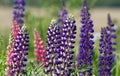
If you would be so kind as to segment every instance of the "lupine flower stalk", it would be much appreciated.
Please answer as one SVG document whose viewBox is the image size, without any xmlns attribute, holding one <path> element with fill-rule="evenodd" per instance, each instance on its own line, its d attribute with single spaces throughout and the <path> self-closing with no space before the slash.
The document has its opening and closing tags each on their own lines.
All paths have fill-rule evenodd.
<svg viewBox="0 0 120 76">
<path fill-rule="evenodd" d="M 114 63 L 114 58 L 115 54 L 114 56 L 113 52 L 115 49 L 110 45 L 112 44 L 111 39 L 112 37 L 110 33 L 109 35 L 108 29 L 104 28 L 102 28 L 101 31 L 101 36 L 99 45 L 100 47 L 99 52 L 100 50 L 99 60 L 98 67 L 99 65 L 98 72 L 98 76 L 111 76 L 111 71 L 113 61 Z"/>
<path fill-rule="evenodd" d="M 26 73 L 25 70 L 26 63 L 25 62 L 27 61 L 28 49 L 29 36 L 27 30 L 25 26 L 23 26 L 19 31 L 17 35 L 16 39 L 14 43 L 13 51 L 12 62 L 12 68 L 11 73 L 13 76 L 24 75 Z"/>
<path fill-rule="evenodd" d="M 25 0 L 13 0 L 14 2 L 14 4 L 13 9 L 14 7 L 13 16 L 14 14 L 13 20 L 16 20 L 19 25 L 20 25 L 21 27 L 24 22 L 24 20 L 23 20 L 25 8 L 24 9 L 25 4 Z"/>
<path fill-rule="evenodd" d="M 50 74 L 50 76 L 69 76 L 70 74 L 70 73 L 72 62 L 74 52 L 73 50 L 74 46 L 72 45 L 76 42 L 74 41 L 76 32 L 75 31 L 76 29 L 75 20 L 73 16 L 67 16 L 67 11 L 66 9 L 64 0 L 62 0 L 62 7 L 58 16 L 58 19 L 57 23 L 56 21 L 51 22 L 51 24 L 49 28 L 48 27 L 47 37 L 47 41 L 46 54 L 47 52 L 46 56 L 46 60 L 45 67 L 48 67 L 45 70 L 46 73 Z"/>
<path fill-rule="evenodd" d="M 108 14 L 107 20 L 107 24 L 108 24 L 106 28 L 107 28 L 108 31 L 111 36 L 111 42 L 112 40 L 111 46 L 114 45 L 116 45 L 116 43 L 114 39 L 116 38 L 116 34 L 115 33 L 116 31 L 113 23 L 111 19 L 110 14 Z M 114 48 L 113 48 L 114 50 L 116 49 Z"/>
<path fill-rule="evenodd" d="M 59 14 L 58 15 L 58 23 L 61 25 L 63 25 L 63 22 L 64 18 L 68 13 L 66 9 L 65 0 L 61 0 L 62 5 L 62 9 L 61 7 Z"/>
<path fill-rule="evenodd" d="M 114 36 L 115 39 L 116 37 L 115 33 L 116 31 L 114 25 L 111 19 L 110 14 L 108 14 L 107 21 L 107 25 L 108 23 L 107 28 L 109 30 L 110 34 Z M 113 43 L 116 44 L 116 43 L 117 42 Z"/>
<path fill-rule="evenodd" d="M 54 69 L 55 65 L 54 67 L 56 53 L 55 47 L 56 43 L 54 42 L 56 42 L 55 38 L 56 32 L 55 34 L 56 21 L 54 20 L 52 20 L 48 29 L 47 34 L 47 39 L 46 44 L 47 42 L 46 47 L 46 57 L 45 68 L 45 72 L 46 74 L 50 74 L 50 76 L 53 76 L 54 75 L 54 71 L 55 67 Z"/>
<path fill-rule="evenodd" d="M 101 36 L 99 45 L 100 47 L 99 51 L 100 53 L 99 57 L 98 70 L 98 76 L 111 76 L 112 74 L 111 73 L 112 65 L 114 61 L 115 55 L 114 56 L 113 51 L 115 51 L 115 48 L 112 46 L 116 44 L 116 42 L 112 40 L 114 39 L 112 38 L 116 38 L 115 31 L 114 27 L 113 29 L 114 24 L 113 24 L 111 19 L 109 14 L 108 16 L 108 26 L 105 27 L 101 29 Z"/>
<path fill-rule="evenodd" d="M 35 28 L 34 33 L 34 50 L 35 60 L 41 63 L 44 63 L 45 61 L 45 49 L 42 39 L 41 39 L 39 34 L 37 30 Z"/>
<path fill-rule="evenodd" d="M 81 24 L 80 31 L 80 38 L 79 47 L 79 51 L 77 56 L 78 64 L 78 68 L 79 68 L 85 65 L 87 66 L 87 70 L 85 70 L 79 73 L 80 75 L 81 76 L 87 76 L 85 75 L 90 76 L 92 76 L 92 72 L 91 74 L 92 68 L 92 59 L 93 49 L 94 41 L 92 39 L 94 38 L 93 33 L 94 32 L 93 27 L 93 22 L 90 18 L 89 8 L 88 7 L 85 0 L 83 0 L 81 12 L 81 21 L 80 21 L 82 25 Z"/>
<path fill-rule="evenodd" d="M 48 30 L 47 35 L 48 35 L 47 37 L 47 41 L 46 54 L 47 52 L 46 58 L 46 62 L 45 67 L 46 65 L 47 69 L 45 69 L 45 71 L 50 73 L 51 76 L 55 75 L 56 76 L 68 76 L 70 75 L 70 71 L 73 57 L 74 52 L 73 50 L 74 46 L 72 45 L 76 42 L 74 41 L 76 32 L 75 33 L 76 28 L 75 21 L 73 16 L 69 16 L 71 17 L 67 17 L 64 19 L 63 26 L 59 27 L 56 23 L 57 22 L 51 22 L 55 24 L 51 24 Z M 61 32 L 60 33 L 60 28 L 62 28 Z"/>
<path fill-rule="evenodd" d="M 59 71 L 55 73 L 57 73 L 57 76 L 70 76 L 71 67 L 73 63 L 73 55 L 74 53 L 73 48 L 74 48 L 73 44 L 75 43 L 74 39 L 75 39 L 76 30 L 76 26 L 74 17 L 70 15 L 71 16 L 66 17 L 68 16 L 65 17 L 63 22 L 63 26 L 61 26 L 62 28 L 61 35 L 60 33 L 61 38 L 58 43 L 60 47 L 59 46 L 60 53 L 58 50 L 58 57 L 57 58 L 59 59 L 55 60 L 59 63 L 57 66 Z"/>
</svg>

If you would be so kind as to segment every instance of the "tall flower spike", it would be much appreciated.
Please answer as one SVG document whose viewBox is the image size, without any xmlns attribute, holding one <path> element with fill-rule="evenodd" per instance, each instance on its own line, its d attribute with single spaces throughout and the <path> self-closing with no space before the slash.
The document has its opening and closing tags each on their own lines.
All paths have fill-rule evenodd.
<svg viewBox="0 0 120 76">
<path fill-rule="evenodd" d="M 64 18 L 68 13 L 66 9 L 65 0 L 61 0 L 62 5 L 62 9 L 61 7 L 59 14 L 58 15 L 58 22 L 61 26 L 63 24 L 63 20 Z"/>
<path fill-rule="evenodd" d="M 110 14 L 108 14 L 107 25 L 108 23 L 107 27 L 106 27 L 110 34 L 111 34 L 112 38 L 114 38 L 115 40 L 116 36 L 115 33 L 116 31 L 114 27 L 114 25 L 111 19 Z M 116 43 L 114 40 L 113 42 L 114 46 Z"/>
<path fill-rule="evenodd" d="M 13 15 L 14 15 L 13 20 L 16 20 L 19 25 L 20 25 L 21 27 L 24 22 L 23 20 L 25 8 L 24 9 L 25 4 L 25 0 L 13 0 L 14 2 L 14 7 L 13 5 L 14 10 Z"/>
<path fill-rule="evenodd" d="M 56 76 L 69 76 L 70 74 L 71 64 L 72 66 L 73 52 L 74 54 L 73 47 L 74 49 L 73 43 L 75 43 L 74 39 L 75 37 L 76 31 L 75 33 L 76 28 L 75 21 L 73 16 L 69 16 L 71 17 L 66 17 L 64 20 L 64 25 L 60 27 L 55 23 L 57 22 L 53 22 L 49 28 L 47 33 L 48 37 L 47 36 L 47 41 L 46 54 L 47 52 L 46 59 L 47 59 L 46 62 L 45 67 L 47 67 L 47 69 L 45 69 L 45 72 L 49 73 L 51 76 L 55 75 Z M 60 33 L 60 28 L 62 28 L 62 30 Z"/>
<path fill-rule="evenodd" d="M 111 36 L 110 40 L 111 39 L 111 46 L 114 47 L 112 45 L 116 45 L 116 43 L 114 39 L 116 38 L 116 33 L 115 35 L 116 29 L 115 31 L 114 25 L 111 19 L 110 14 L 108 14 L 107 20 L 107 24 L 106 28 L 107 30 Z M 114 48 L 113 48 L 114 50 L 116 49 Z"/>
<path fill-rule="evenodd" d="M 44 63 L 45 61 L 45 50 L 44 45 L 42 39 L 41 39 L 39 34 L 37 30 L 35 28 L 34 33 L 34 50 L 35 60 L 41 63 Z"/>
<path fill-rule="evenodd" d="M 93 33 L 94 32 L 93 27 L 93 22 L 90 18 L 89 8 L 88 7 L 86 3 L 86 0 L 83 0 L 81 12 L 81 24 L 82 24 L 80 28 L 80 38 L 79 47 L 79 51 L 77 56 L 78 64 L 78 70 L 81 66 L 85 66 L 83 65 L 87 66 L 87 70 L 80 72 L 80 76 L 86 76 L 84 75 L 92 76 L 92 72 L 91 74 L 92 68 L 92 58 L 94 41 L 92 39 L 94 38 Z"/>
<path fill-rule="evenodd" d="M 22 27 L 19 31 L 17 35 L 16 39 L 14 43 L 13 53 L 12 60 L 12 70 L 11 74 L 15 76 L 22 75 L 24 75 L 26 73 L 25 70 L 26 63 L 25 63 L 27 60 L 28 51 L 28 47 L 29 37 L 28 32 L 25 26 L 22 26 Z"/>
<path fill-rule="evenodd" d="M 55 34 L 55 29 L 56 25 L 57 25 L 55 20 L 52 20 L 48 29 L 47 34 L 47 39 L 46 43 L 47 41 L 46 48 L 46 57 L 45 68 L 45 72 L 46 74 L 50 74 L 50 76 L 53 76 L 54 72 L 53 74 L 55 67 L 54 69 L 55 66 L 54 65 L 56 52 L 55 49 L 55 42 L 56 42 L 55 38 L 56 32 Z"/>
<path fill-rule="evenodd" d="M 59 50 L 57 53 L 58 53 L 58 54 L 56 61 L 57 62 L 57 66 L 56 71 L 57 69 L 56 74 L 58 76 L 70 76 L 70 73 L 71 67 L 73 63 L 73 55 L 74 53 L 73 48 L 74 48 L 73 44 L 75 43 L 74 39 L 75 39 L 76 30 L 76 26 L 74 17 L 71 15 L 70 16 L 66 16 L 64 19 L 63 26 L 60 27 L 62 27 L 62 31 L 60 35 L 61 37 L 61 39 L 57 41 L 59 42 L 56 44 L 61 44 L 59 45 L 58 45 L 57 50 L 59 46 Z"/>
<path fill-rule="evenodd" d="M 5 71 L 5 76 L 11 76 L 12 64 L 12 58 L 13 52 L 12 54 L 13 50 L 13 39 L 12 34 L 11 32 L 9 39 L 9 45 L 7 47 L 7 51 L 6 64 L 5 62 L 6 66 Z"/>
<path fill-rule="evenodd" d="M 115 31 L 114 25 L 111 19 L 110 14 L 108 14 L 107 21 L 107 26 L 108 24 L 107 28 L 110 32 L 112 36 L 113 34 L 114 38 L 116 38 L 116 34 L 115 36 L 116 29 Z"/>
<path fill-rule="evenodd" d="M 100 53 L 99 57 L 98 70 L 98 76 L 111 76 L 112 62 L 113 64 L 114 60 L 115 55 L 113 53 L 114 49 L 115 50 L 111 45 L 112 43 L 111 38 L 113 37 L 110 33 L 108 29 L 105 27 L 106 28 L 102 28 L 101 31 L 101 36 L 99 45 L 100 47 L 99 51 Z"/>
<path fill-rule="evenodd" d="M 108 15 L 108 19 L 107 17 L 108 24 L 107 22 L 108 25 L 104 28 L 102 28 L 101 33 L 101 37 L 99 46 L 100 46 L 99 52 L 100 51 L 99 59 L 99 63 L 98 66 L 99 64 L 98 72 L 98 76 L 101 76 L 101 73 L 103 75 L 107 75 L 111 76 L 111 71 L 113 61 L 114 63 L 114 58 L 115 54 L 114 56 L 113 51 L 115 51 L 115 48 L 111 45 L 116 45 L 116 42 L 112 40 L 115 40 L 112 38 L 116 38 L 115 32 L 116 30 L 114 28 L 114 24 L 113 24 L 109 13 Z M 102 70 L 105 69 L 105 71 Z"/>
</svg>

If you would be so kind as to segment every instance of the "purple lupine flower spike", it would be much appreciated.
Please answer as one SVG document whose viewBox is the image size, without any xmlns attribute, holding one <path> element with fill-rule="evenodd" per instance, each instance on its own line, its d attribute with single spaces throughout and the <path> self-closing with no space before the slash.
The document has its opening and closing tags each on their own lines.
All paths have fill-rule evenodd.
<svg viewBox="0 0 120 76">
<path fill-rule="evenodd" d="M 20 75 L 24 75 L 26 73 L 25 70 L 26 63 L 25 62 L 27 61 L 28 49 L 29 36 L 27 30 L 25 26 L 22 26 L 22 27 L 18 33 L 18 34 L 14 43 L 13 55 L 12 60 L 12 75 L 16 76 Z"/>
<path fill-rule="evenodd" d="M 52 20 L 48 29 L 47 34 L 47 39 L 46 52 L 46 57 L 45 68 L 45 72 L 46 74 L 50 74 L 50 76 L 53 76 L 54 75 L 54 71 L 55 67 L 54 69 L 55 65 L 54 67 L 55 59 L 55 54 L 56 56 L 55 52 L 56 54 L 55 45 L 56 45 L 55 42 L 56 42 L 55 38 L 56 32 L 55 34 L 55 29 L 56 25 L 57 25 L 55 20 Z"/>
<path fill-rule="evenodd" d="M 83 0 L 81 12 L 81 25 L 82 23 L 80 30 L 80 38 L 79 47 L 79 51 L 77 57 L 78 63 L 78 67 L 80 67 L 86 65 L 87 66 L 87 70 L 80 72 L 80 76 L 86 76 L 84 75 L 92 76 L 92 72 L 91 74 L 92 68 L 92 59 L 93 49 L 94 41 L 92 39 L 94 38 L 93 33 L 94 32 L 93 27 L 93 22 L 90 18 L 89 8 L 88 7 L 86 3 L 86 0 Z"/>
<path fill-rule="evenodd" d="M 112 46 L 111 45 L 111 41 L 112 43 L 111 39 L 112 37 L 110 33 L 111 32 L 107 32 L 110 31 L 105 27 L 106 28 L 102 28 L 101 31 L 101 36 L 99 45 L 100 47 L 99 51 L 100 51 L 99 59 L 98 68 L 98 76 L 111 76 L 112 62 L 113 64 L 114 60 L 115 55 L 113 53 L 114 50 Z"/>
<path fill-rule="evenodd" d="M 58 24 L 59 22 L 61 26 L 63 24 L 63 20 L 64 18 L 68 13 L 66 9 L 65 0 L 61 0 L 62 5 L 62 9 L 61 7 L 59 14 L 58 15 Z"/>
<path fill-rule="evenodd" d="M 115 33 L 116 31 L 114 27 L 114 25 L 111 19 L 110 14 L 108 14 L 107 21 L 108 27 L 107 25 L 108 31 L 109 29 L 111 33 Z M 116 38 L 115 34 L 114 37 L 115 38 Z"/>
<path fill-rule="evenodd" d="M 115 55 L 114 56 L 113 51 L 115 51 L 115 48 L 111 45 L 116 45 L 116 42 L 112 40 L 115 40 L 112 38 L 116 38 L 115 31 L 114 26 L 113 28 L 114 24 L 112 23 L 112 19 L 111 21 L 110 15 L 108 15 L 108 26 L 105 27 L 101 29 L 101 36 L 99 45 L 100 47 L 99 51 L 100 51 L 99 59 L 98 68 L 98 76 L 111 76 L 112 74 L 111 73 L 112 65 L 114 61 Z"/>
<path fill-rule="evenodd" d="M 19 25 L 20 25 L 21 27 L 24 22 L 24 20 L 23 20 L 25 8 L 24 9 L 25 4 L 25 0 L 13 0 L 14 2 L 14 4 L 13 9 L 14 7 L 13 15 L 14 15 L 13 19 L 16 20 Z"/>
<path fill-rule="evenodd" d="M 57 22 L 52 22 L 49 28 L 48 29 L 47 36 L 47 40 L 46 55 L 46 59 L 45 68 L 46 66 L 45 72 L 51 75 L 51 76 L 55 75 L 56 76 L 68 76 L 70 75 L 70 71 L 73 57 L 74 52 L 73 49 L 74 48 L 73 44 L 75 43 L 74 38 L 75 40 L 76 28 L 75 21 L 73 16 L 69 16 L 71 17 L 66 17 L 64 20 L 64 25 L 60 27 L 58 27 L 60 26 L 55 23 Z M 62 28 L 62 30 L 60 33 L 60 28 Z"/>
<path fill-rule="evenodd" d="M 108 24 L 106 28 L 108 29 L 110 34 L 111 34 L 112 38 L 114 38 L 115 40 L 116 36 L 115 32 L 116 32 L 114 25 L 115 26 L 111 19 L 110 14 L 108 14 L 107 20 L 107 24 Z M 113 40 L 112 44 L 116 45 L 116 42 L 114 41 Z"/>
<path fill-rule="evenodd" d="M 74 51 L 73 50 L 74 46 L 73 45 L 75 42 L 74 38 L 75 39 L 76 30 L 76 26 L 74 17 L 72 15 L 70 16 L 66 16 L 63 23 L 64 23 L 62 27 L 61 37 L 60 52 L 59 56 L 60 56 L 58 60 L 59 62 L 62 61 L 58 66 L 59 67 L 58 70 L 60 67 L 61 70 L 61 74 L 60 72 L 59 76 L 70 76 L 70 73 L 71 67 L 73 63 L 73 57 Z M 60 66 L 61 64 L 61 68 Z"/>
</svg>

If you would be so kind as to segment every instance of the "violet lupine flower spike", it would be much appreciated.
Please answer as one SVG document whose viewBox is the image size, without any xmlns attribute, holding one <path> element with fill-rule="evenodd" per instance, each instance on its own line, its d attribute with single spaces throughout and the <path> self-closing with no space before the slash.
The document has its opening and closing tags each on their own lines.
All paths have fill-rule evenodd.
<svg viewBox="0 0 120 76">
<path fill-rule="evenodd" d="M 61 0 L 62 5 L 62 9 L 61 7 L 59 14 L 58 15 L 58 23 L 61 25 L 63 25 L 63 20 L 64 18 L 68 13 L 66 9 L 65 0 Z"/>
<path fill-rule="evenodd" d="M 109 31 L 109 33 L 110 33 L 112 37 L 110 37 L 115 39 L 116 37 L 116 33 L 115 35 L 116 29 L 115 31 L 114 25 L 111 19 L 110 14 L 108 14 L 108 20 L 107 18 L 108 23 L 107 21 L 108 26 L 106 27 Z M 114 42 L 112 38 L 112 45 L 116 45 L 116 44 L 115 40 Z"/>
<path fill-rule="evenodd" d="M 45 72 L 50 74 L 50 76 L 69 76 L 70 74 L 70 70 L 72 65 L 72 61 L 74 52 L 73 50 L 74 46 L 72 45 L 76 42 L 74 40 L 76 32 L 74 31 L 76 31 L 76 27 L 74 17 L 72 16 L 68 17 L 67 16 L 64 20 L 64 25 L 62 26 L 62 30 L 60 33 L 60 27 L 57 25 L 55 21 L 51 23 L 50 27 L 48 29 L 47 36 L 48 34 L 47 39 L 46 55 L 46 59 L 45 68 L 46 66 Z"/>
<path fill-rule="evenodd" d="M 84 75 L 92 76 L 92 72 L 91 74 L 92 68 L 92 58 L 94 41 L 92 39 L 94 38 L 93 33 L 94 32 L 93 27 L 93 22 L 90 18 L 89 8 L 88 7 L 85 0 L 83 0 L 81 12 L 81 25 L 82 23 L 80 30 L 80 39 L 79 46 L 79 50 L 77 58 L 78 62 L 78 70 L 81 66 L 85 66 L 83 65 L 87 66 L 87 70 L 85 70 L 82 72 L 80 72 L 80 76 L 86 76 Z"/>
<path fill-rule="evenodd" d="M 35 28 L 34 33 L 34 50 L 35 60 L 39 62 L 40 63 L 44 63 L 45 61 L 45 50 L 44 45 L 42 39 L 41 39 L 39 34 L 37 30 Z"/>
<path fill-rule="evenodd" d="M 113 64 L 114 60 L 115 55 L 113 53 L 114 49 L 115 50 L 111 45 L 112 43 L 111 38 L 115 36 L 112 36 L 107 28 L 105 27 L 106 28 L 102 28 L 101 31 L 101 36 L 99 45 L 100 47 L 99 51 L 100 53 L 99 57 L 98 70 L 98 76 L 111 76 L 112 62 Z"/>
<path fill-rule="evenodd" d="M 22 25 L 24 22 L 24 20 L 23 20 L 25 8 L 24 9 L 25 4 L 25 0 L 13 0 L 14 2 L 14 7 L 13 5 L 14 10 L 13 15 L 14 13 L 14 17 L 13 20 L 16 20 L 19 25 L 19 26 L 23 26 Z"/>
<path fill-rule="evenodd" d="M 45 69 L 45 73 L 50 75 L 51 76 L 55 75 L 54 74 L 55 69 L 54 71 L 55 68 L 55 64 L 54 66 L 56 53 L 55 47 L 56 45 L 55 37 L 56 33 L 55 32 L 56 29 L 55 28 L 57 24 L 55 20 L 52 20 L 48 29 L 47 34 L 47 39 L 46 43 L 47 41 L 46 48 L 46 56 Z"/>
<path fill-rule="evenodd" d="M 116 45 L 116 43 L 117 42 L 113 41 L 113 37 L 115 40 L 116 37 L 115 32 L 116 30 L 114 28 L 114 24 L 113 24 L 109 13 L 108 15 L 108 19 L 107 17 L 108 23 L 107 22 L 108 25 L 104 28 L 102 28 L 101 33 L 100 45 L 99 43 L 100 47 L 100 50 L 99 48 L 100 53 L 99 58 L 99 62 L 98 67 L 99 65 L 98 72 L 98 76 L 101 76 L 101 73 L 103 76 L 106 75 L 111 76 L 111 71 L 113 61 L 114 63 L 114 58 L 115 54 L 114 56 L 113 51 L 115 51 L 115 48 L 111 45 Z M 106 60 L 106 64 L 105 62 Z"/>
<path fill-rule="evenodd" d="M 61 38 L 62 39 L 57 43 L 59 44 L 61 40 L 60 48 L 59 47 L 60 51 L 58 53 L 58 58 L 57 56 L 58 60 L 55 60 L 60 63 L 57 65 L 58 69 L 58 71 L 56 71 L 57 76 L 70 76 L 70 73 L 73 62 L 73 55 L 74 53 L 73 48 L 74 48 L 73 44 L 75 43 L 74 39 L 75 39 L 76 30 L 76 26 L 74 17 L 71 15 L 70 16 L 66 16 L 65 20 L 64 18 L 63 26 L 60 27 L 62 27 Z"/>
<path fill-rule="evenodd" d="M 25 62 L 27 61 L 28 49 L 29 36 L 27 30 L 25 26 L 22 26 L 22 27 L 19 31 L 15 41 L 14 44 L 13 52 L 12 61 L 12 70 L 11 74 L 14 76 L 16 76 L 20 75 L 20 76 L 25 74 L 26 73 L 25 70 L 26 63 Z"/>
<path fill-rule="evenodd" d="M 107 28 L 110 32 L 112 36 L 113 35 L 114 38 L 116 38 L 115 31 L 116 33 L 115 27 L 114 29 L 114 25 L 111 19 L 110 14 L 108 14 L 107 23 L 108 24 Z M 115 41 L 114 44 L 116 44 Z"/>
</svg>

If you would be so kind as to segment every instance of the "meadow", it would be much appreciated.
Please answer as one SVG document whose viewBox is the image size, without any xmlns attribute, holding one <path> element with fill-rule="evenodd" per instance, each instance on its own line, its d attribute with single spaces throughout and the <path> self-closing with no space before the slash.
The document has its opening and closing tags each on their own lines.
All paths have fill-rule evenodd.
<svg viewBox="0 0 120 76">
<path fill-rule="evenodd" d="M 30 39 L 29 46 L 29 52 L 28 56 L 27 67 L 26 68 L 27 72 L 26 76 L 40 76 L 42 75 L 42 71 L 43 67 L 39 66 L 34 68 L 34 48 L 33 44 L 34 38 L 33 31 L 35 27 L 38 31 L 41 37 L 44 42 L 44 45 L 46 45 L 46 36 L 47 30 L 49 26 L 51 19 L 56 18 L 57 20 L 57 16 L 59 9 L 58 7 L 42 8 L 30 7 L 26 7 L 25 18 L 24 16 L 25 24 L 29 32 Z M 114 53 L 116 55 L 115 57 L 115 61 L 113 65 L 113 67 L 111 71 L 112 72 L 112 76 L 120 76 L 120 71 L 119 73 L 120 67 L 120 25 L 120 17 L 119 12 L 120 12 L 119 8 L 110 8 L 106 7 L 108 8 L 94 8 L 90 10 L 92 17 L 94 25 L 95 35 L 100 32 L 101 28 L 102 27 L 106 26 L 107 22 L 107 15 L 108 11 L 110 13 L 114 23 L 116 27 L 116 33 L 117 37 L 115 41 L 117 42 L 117 45 L 113 46 L 117 49 L 116 50 Z M 11 30 L 10 28 L 12 24 L 12 8 L 2 6 L 1 8 L 0 6 L 0 76 L 4 76 L 6 64 L 5 66 L 6 56 L 6 54 L 7 48 L 6 48 L 8 44 L 10 31 Z M 76 21 L 77 28 L 76 41 L 74 50 L 77 54 L 79 42 L 79 30 L 81 23 L 80 25 L 79 19 L 80 21 L 80 15 L 79 17 L 80 12 L 80 8 L 75 8 L 77 9 L 72 8 L 68 8 L 69 13 L 70 13 L 74 14 L 75 18 L 77 22 Z M 95 41 L 94 48 L 93 61 L 92 60 L 93 66 L 93 76 L 99 76 L 97 75 L 98 71 L 98 62 L 99 50 L 98 52 L 99 47 L 98 42 L 99 44 L 99 35 L 97 35 Z M 42 76 L 46 76 L 48 75 L 44 75 Z M 50 12 L 47 12 L 48 11 Z"/>
</svg>

